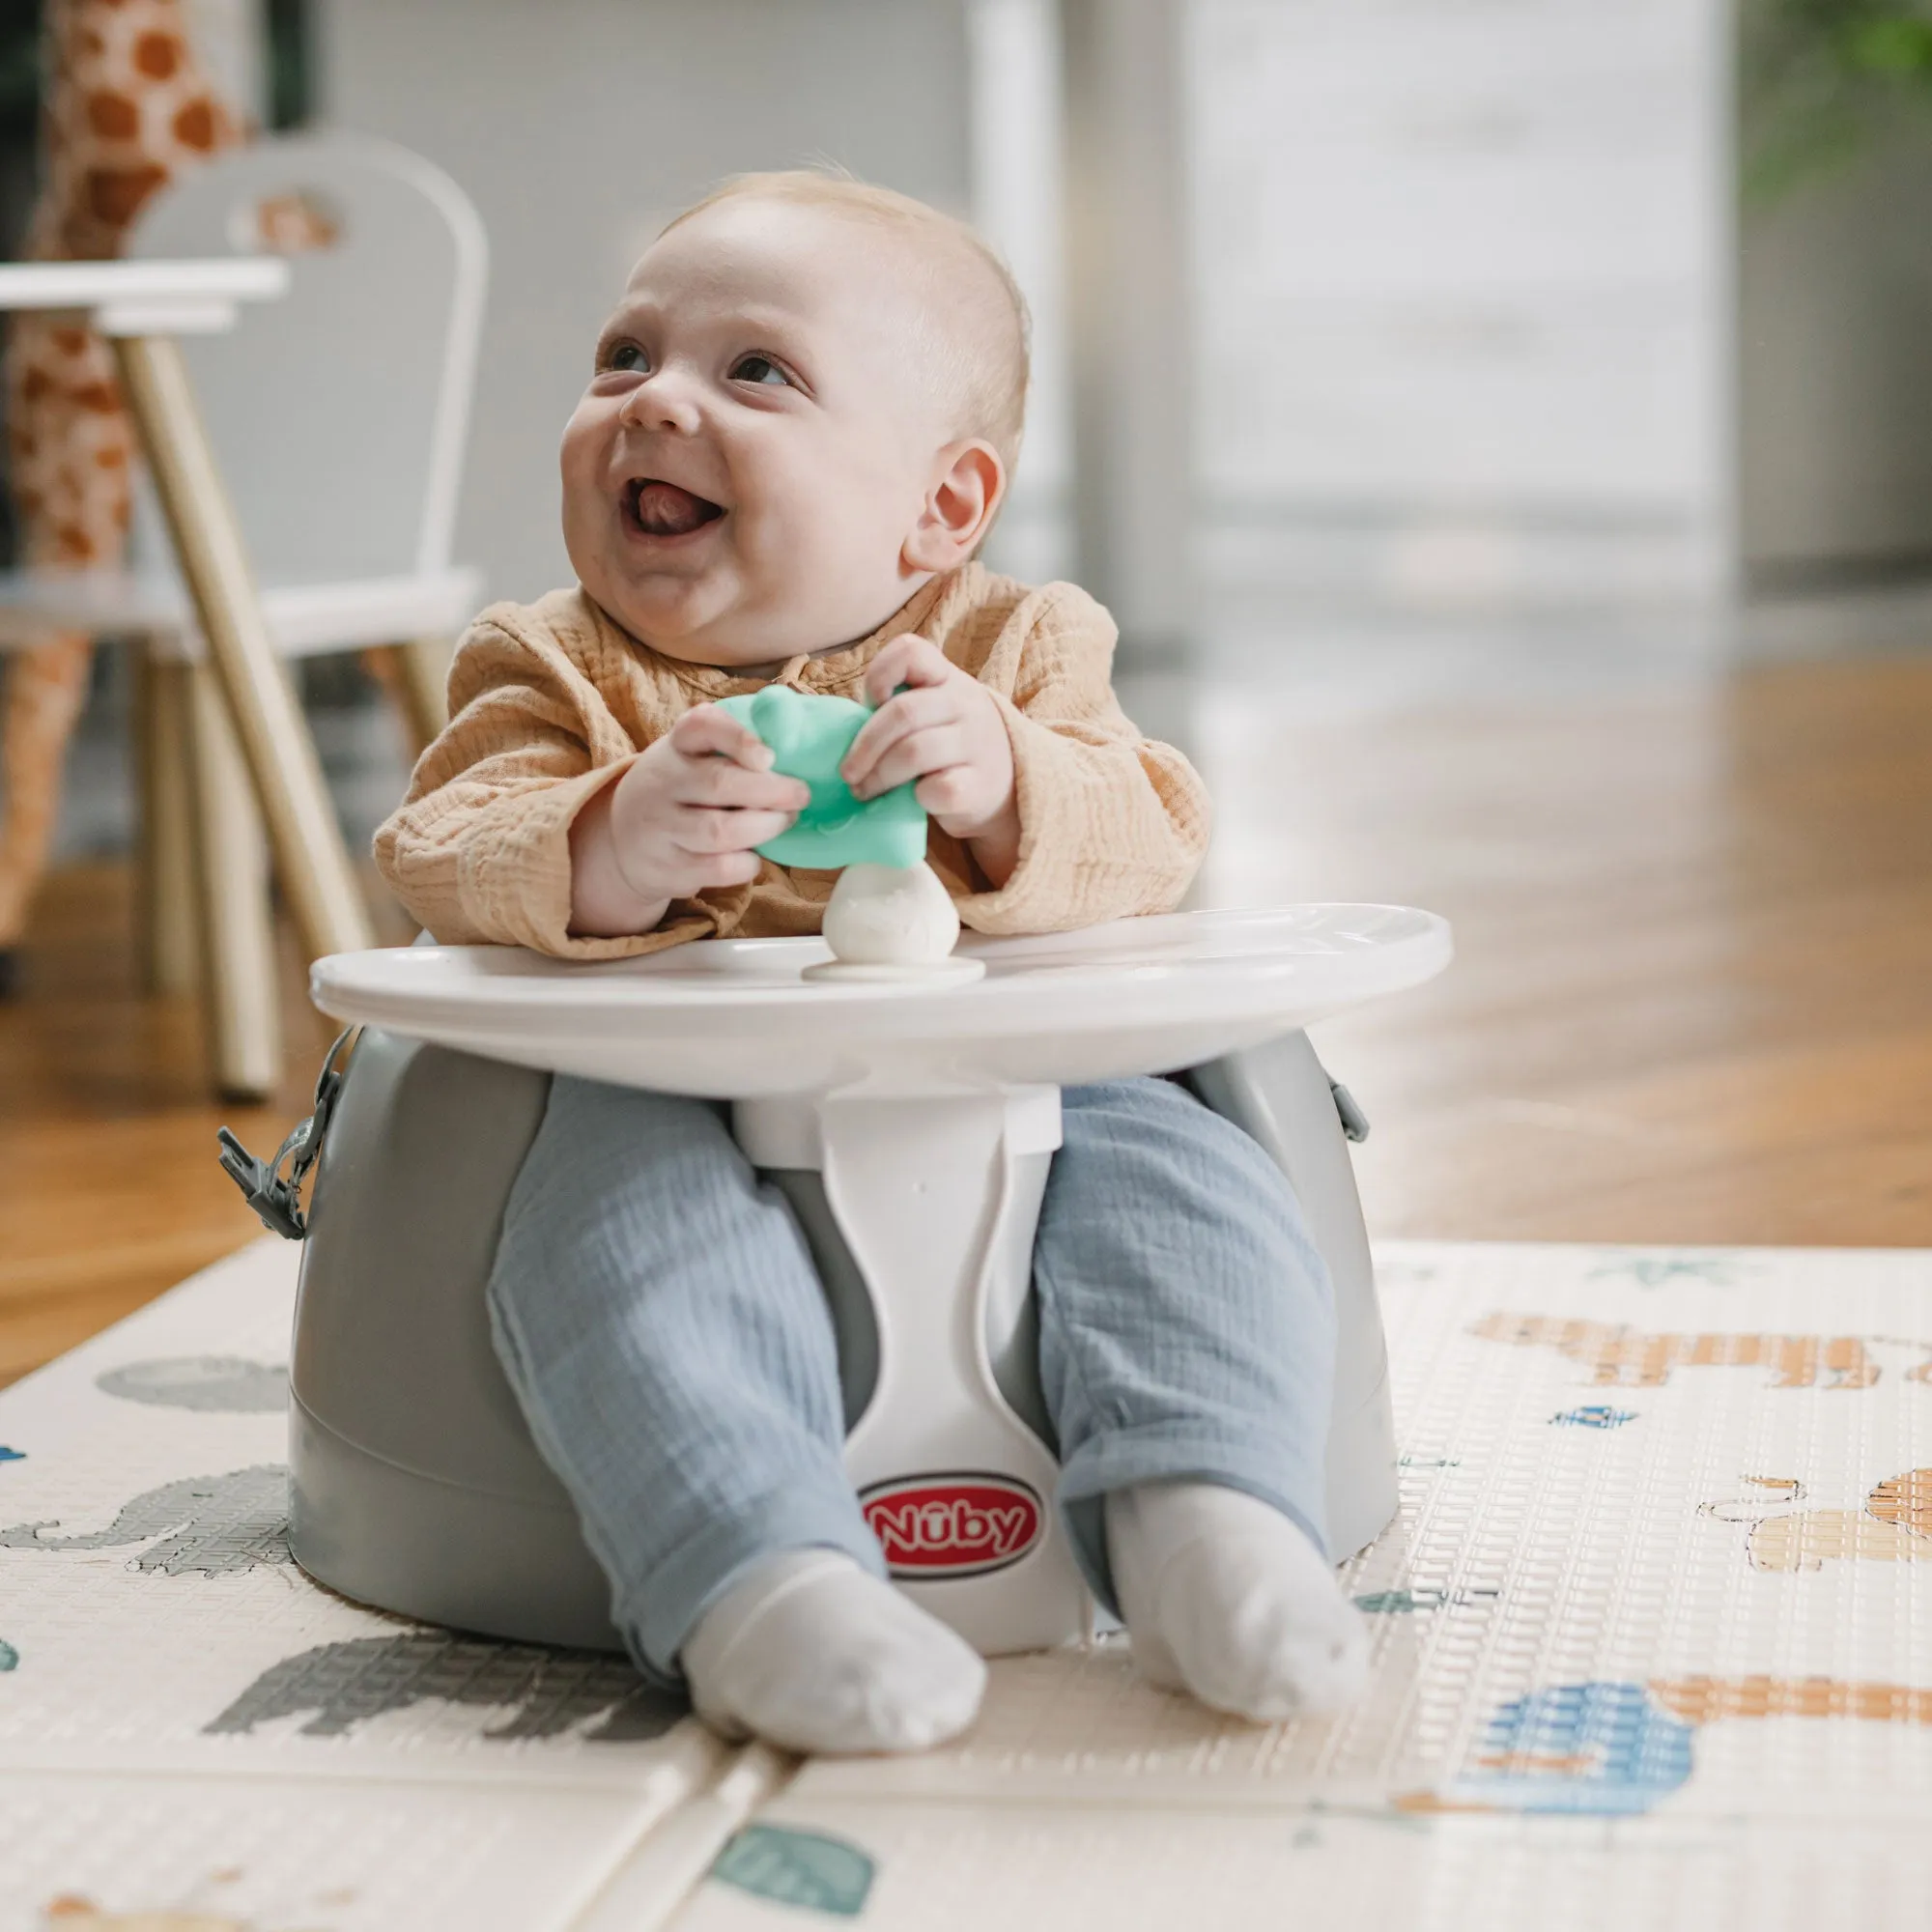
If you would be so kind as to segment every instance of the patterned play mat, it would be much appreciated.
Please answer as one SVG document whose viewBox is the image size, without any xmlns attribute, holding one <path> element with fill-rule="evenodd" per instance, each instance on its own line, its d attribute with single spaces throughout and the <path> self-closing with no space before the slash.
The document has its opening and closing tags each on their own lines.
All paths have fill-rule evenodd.
<svg viewBox="0 0 1932 1932">
<path fill-rule="evenodd" d="M 621 1661 L 469 1639 L 363 1611 L 306 1582 L 284 1543 L 282 1377 L 297 1253 L 255 1244 L 0 1398 L 0 1932 L 603 1929 L 739 1932 L 856 1920 L 869 1928 L 1342 1928 L 1362 1932 L 1503 1928 L 1919 1927 L 1932 1906 L 1932 1253 L 1397 1245 L 1381 1253 L 1404 1464 L 1402 1519 L 1350 1572 L 1377 1636 L 1374 1691 L 1337 1722 L 1251 1728 L 1138 1685 L 1118 1646 L 1000 1663 L 984 1716 L 965 1744 L 921 1760 L 795 1764 L 759 1749 L 728 1750 L 641 1689 Z"/>
</svg>

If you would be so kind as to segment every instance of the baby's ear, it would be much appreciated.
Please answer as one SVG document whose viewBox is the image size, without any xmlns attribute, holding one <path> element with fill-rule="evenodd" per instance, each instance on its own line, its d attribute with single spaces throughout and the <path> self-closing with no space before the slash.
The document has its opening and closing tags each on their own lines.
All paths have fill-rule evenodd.
<svg viewBox="0 0 1932 1932">
<path fill-rule="evenodd" d="M 946 571 L 966 560 L 986 537 L 1008 486 L 1004 463 L 990 443 L 976 439 L 946 446 L 936 458 L 934 475 L 917 523 L 902 548 L 902 560 L 910 571 L 923 573 Z"/>
</svg>

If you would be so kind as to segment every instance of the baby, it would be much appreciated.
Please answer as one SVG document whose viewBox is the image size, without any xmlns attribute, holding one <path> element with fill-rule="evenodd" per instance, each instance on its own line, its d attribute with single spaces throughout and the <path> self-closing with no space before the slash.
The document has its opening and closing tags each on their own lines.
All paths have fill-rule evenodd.
<svg viewBox="0 0 1932 1932">
<path fill-rule="evenodd" d="M 484 612 L 463 641 L 450 677 L 452 718 L 376 842 L 384 876 L 440 941 L 515 943 L 570 959 L 631 956 L 703 937 L 814 933 L 835 875 L 778 867 L 753 850 L 788 826 L 807 795 L 714 700 L 778 681 L 874 706 L 841 771 L 861 798 L 910 782 L 931 817 L 928 856 L 967 927 L 989 934 L 1059 929 L 1173 907 L 1204 852 L 1208 806 L 1185 760 L 1133 729 L 1109 688 L 1114 625 L 1074 586 L 1028 589 L 977 564 L 1020 442 L 1027 372 L 1025 310 L 1009 276 L 967 227 L 901 195 L 813 173 L 741 178 L 672 222 L 636 267 L 561 442 L 563 531 L 581 587 Z M 985 1682 L 980 1658 L 892 1586 L 840 1462 L 844 1424 L 831 1316 L 796 1222 L 745 1162 L 715 1105 L 560 1077 L 508 1205 L 489 1292 L 497 1348 L 540 1448 L 573 1496 L 637 1663 L 722 1731 L 812 1752 L 920 1750 L 970 1724 Z M 1091 1587 L 1122 1616 L 1147 1676 L 1253 1719 L 1335 1709 L 1361 1689 L 1367 1641 L 1323 1550 L 1323 1460 L 1335 1346 L 1331 1291 L 1288 1184 L 1257 1146 L 1170 1080 L 1070 1088 L 1036 1241 L 1041 1378 L 1064 1467 L 1057 1500 Z"/>
</svg>

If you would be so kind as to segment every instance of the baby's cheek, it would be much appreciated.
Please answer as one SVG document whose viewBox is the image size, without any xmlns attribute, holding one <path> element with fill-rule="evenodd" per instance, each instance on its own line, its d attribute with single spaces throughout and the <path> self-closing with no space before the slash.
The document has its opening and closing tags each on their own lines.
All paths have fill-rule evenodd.
<svg viewBox="0 0 1932 1932">
<path fill-rule="evenodd" d="M 561 512 L 566 535 L 586 530 L 592 519 L 604 509 L 603 495 L 597 484 L 595 458 L 581 439 L 575 440 L 567 433 L 560 451 Z"/>
<path fill-rule="evenodd" d="M 605 440 L 604 427 L 600 415 L 585 405 L 575 411 L 565 425 L 560 443 L 560 465 L 566 488 L 581 481 L 587 473 Z"/>
</svg>

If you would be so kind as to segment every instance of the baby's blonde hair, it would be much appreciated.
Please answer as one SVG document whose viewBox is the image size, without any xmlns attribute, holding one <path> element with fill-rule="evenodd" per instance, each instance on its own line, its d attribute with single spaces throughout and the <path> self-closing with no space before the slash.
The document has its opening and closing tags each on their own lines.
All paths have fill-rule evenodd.
<svg viewBox="0 0 1932 1932">
<path fill-rule="evenodd" d="M 665 225 L 664 235 L 721 202 L 745 197 L 817 206 L 900 231 L 923 243 L 934 274 L 923 294 L 935 352 L 945 359 L 959 414 L 958 431 L 991 442 L 1010 474 L 1022 440 L 1029 376 L 1029 316 L 1023 295 L 1001 258 L 969 224 L 912 197 L 829 169 L 814 168 L 744 174 L 729 178 Z"/>
</svg>

